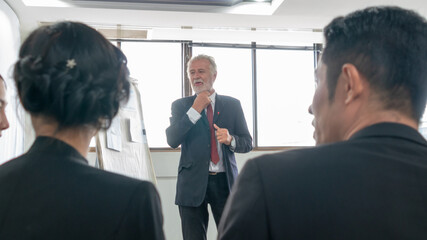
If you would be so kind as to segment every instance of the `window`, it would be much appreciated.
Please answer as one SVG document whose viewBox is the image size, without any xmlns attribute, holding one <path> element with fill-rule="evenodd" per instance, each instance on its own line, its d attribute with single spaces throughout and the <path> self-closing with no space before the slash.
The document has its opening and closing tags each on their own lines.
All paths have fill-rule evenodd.
<svg viewBox="0 0 427 240">
<path fill-rule="evenodd" d="M 182 76 L 186 71 L 183 67 L 182 61 L 185 50 L 190 49 L 193 56 L 204 54 L 212 56 L 216 59 L 218 73 L 214 86 L 218 94 L 231 96 L 240 100 L 250 133 L 253 137 L 257 147 L 305 146 L 315 144 L 312 137 L 313 129 L 311 122 L 313 118 L 308 112 L 308 108 L 311 103 L 314 92 L 314 52 L 312 47 L 280 47 L 272 49 L 261 45 L 258 49 L 253 49 L 251 44 L 209 44 L 175 41 L 122 41 L 119 45 L 128 58 L 128 65 L 132 77 L 138 79 L 148 143 L 151 148 L 163 148 L 168 147 L 166 140 L 165 130 L 169 125 L 169 118 L 171 114 L 171 103 L 182 97 L 184 84 Z M 256 61 L 251 60 L 256 56 Z M 255 71 L 257 76 L 252 76 Z"/>
<path fill-rule="evenodd" d="M 313 118 L 308 112 L 308 108 L 311 103 L 315 88 L 314 81 L 313 51 L 299 50 L 282 50 L 258 49 L 256 53 L 257 59 L 257 94 L 258 146 L 305 146 L 314 144 L 313 135 L 313 128 L 311 124 Z"/>
<path fill-rule="evenodd" d="M 253 137 L 257 147 L 310 146 L 314 145 L 312 120 L 313 116 L 308 113 L 308 108 L 312 101 L 315 89 L 314 78 L 314 64 L 316 57 L 315 52 L 320 50 L 322 46 L 305 47 L 263 46 L 246 44 L 235 44 L 195 43 L 184 41 L 123 41 L 119 44 L 128 59 L 128 66 L 133 77 L 139 80 L 139 89 L 141 93 L 143 114 L 149 146 L 153 148 L 163 148 L 168 147 L 166 140 L 165 130 L 169 125 L 169 119 L 171 112 L 171 103 L 182 96 L 184 82 L 182 76 L 186 72 L 182 63 L 184 49 L 190 48 L 193 56 L 200 54 L 212 55 L 217 62 L 218 72 L 214 87 L 219 94 L 231 96 L 240 100 L 250 132 Z M 419 130 L 427 139 L 427 112 L 421 120 Z M 256 62 L 252 61 L 255 52 Z M 255 69 L 256 76 L 252 76 Z M 250 47 L 257 46 L 256 50 Z"/>
<path fill-rule="evenodd" d="M 193 47 L 193 56 L 196 56 L 200 54 L 205 54 L 214 57 L 217 65 L 217 77 L 214 84 L 214 88 L 218 94 L 231 96 L 240 100 L 249 130 L 253 137 L 253 118 L 252 95 L 252 72 L 251 53 L 251 49 L 226 48 L 206 47 Z"/>
<path fill-rule="evenodd" d="M 165 131 L 169 124 L 169 118 L 171 114 L 171 103 L 175 100 L 182 97 L 181 92 L 182 92 L 181 43 L 159 42 L 121 42 L 121 48 L 127 57 L 131 77 L 138 79 L 138 85 L 141 95 L 144 122 L 146 130 L 148 143 L 150 147 L 168 147 L 166 139 Z"/>
</svg>

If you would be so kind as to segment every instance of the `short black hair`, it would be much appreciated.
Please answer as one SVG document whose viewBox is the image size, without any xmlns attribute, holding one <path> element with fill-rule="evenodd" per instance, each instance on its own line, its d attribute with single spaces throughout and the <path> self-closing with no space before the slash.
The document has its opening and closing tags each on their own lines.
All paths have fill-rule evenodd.
<svg viewBox="0 0 427 240">
<path fill-rule="evenodd" d="M 42 115 L 54 118 L 58 123 L 60 128 L 87 125 L 105 129 L 109 127 L 121 104 L 128 101 L 130 88 L 129 73 L 125 55 L 94 29 L 82 23 L 64 21 L 48 26 L 42 26 L 32 32 L 22 45 L 19 54 L 19 59 L 14 67 L 14 78 L 20 100 L 24 108 L 32 115 Z"/>
<path fill-rule="evenodd" d="M 403 113 L 419 122 L 425 110 L 427 93 L 427 23 L 425 19 L 413 11 L 391 6 L 383 6 L 381 7 L 371 7 L 354 12 L 344 17 L 336 18 L 324 28 L 324 35 L 326 44 L 322 56 L 322 60 L 327 66 L 327 76 L 329 95 L 329 99 L 333 100 L 338 79 L 343 65 L 347 63 L 353 64 L 367 80 L 382 102 L 385 109 L 393 109 Z"/>
</svg>

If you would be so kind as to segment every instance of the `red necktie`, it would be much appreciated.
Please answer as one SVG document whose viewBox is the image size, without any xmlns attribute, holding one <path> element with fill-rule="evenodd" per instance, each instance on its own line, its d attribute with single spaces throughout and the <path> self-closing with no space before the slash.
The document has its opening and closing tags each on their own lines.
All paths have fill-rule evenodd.
<svg viewBox="0 0 427 240">
<path fill-rule="evenodd" d="M 209 104 L 207 108 L 207 116 L 209 124 L 211 139 L 211 161 L 215 164 L 219 163 L 219 159 L 217 147 L 215 133 L 213 126 L 213 112 L 211 104 Z"/>
</svg>

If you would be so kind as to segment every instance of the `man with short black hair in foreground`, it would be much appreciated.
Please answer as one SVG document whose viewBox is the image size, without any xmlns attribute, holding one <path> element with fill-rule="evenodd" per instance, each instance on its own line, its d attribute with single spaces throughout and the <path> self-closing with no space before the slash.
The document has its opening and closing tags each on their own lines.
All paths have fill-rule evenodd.
<svg viewBox="0 0 427 240">
<path fill-rule="evenodd" d="M 314 116 L 313 124 L 315 128 L 314 137 L 318 146 L 263 156 L 248 161 L 237 180 L 226 205 L 219 227 L 219 239 L 414 239 L 427 239 L 427 143 L 417 130 L 426 105 L 427 89 L 427 21 L 414 12 L 395 7 L 370 7 L 333 20 L 324 30 L 326 45 L 316 73 L 316 92 L 309 110 Z"/>
</svg>

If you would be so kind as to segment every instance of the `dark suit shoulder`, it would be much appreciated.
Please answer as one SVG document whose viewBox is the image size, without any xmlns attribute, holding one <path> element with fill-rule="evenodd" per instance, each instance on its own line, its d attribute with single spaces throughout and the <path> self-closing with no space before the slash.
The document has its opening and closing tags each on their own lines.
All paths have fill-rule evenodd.
<svg viewBox="0 0 427 240">
<path fill-rule="evenodd" d="M 218 98 L 221 98 L 221 100 L 229 102 L 241 103 L 239 102 L 241 101 L 233 97 L 225 95 L 217 95 Z"/>
<path fill-rule="evenodd" d="M 92 167 L 85 165 L 83 165 L 74 170 L 74 177 L 80 180 L 75 180 L 87 186 L 86 190 L 92 191 L 92 195 L 99 195 L 100 198 L 104 198 L 104 201 L 119 202 L 125 203 L 137 192 L 142 193 L 147 196 L 154 194 L 157 195 L 157 192 L 154 186 L 151 182 L 134 178 L 119 174 Z M 82 188 L 81 191 L 85 191 Z"/>
<path fill-rule="evenodd" d="M 171 105 L 181 104 L 192 103 L 194 101 L 195 97 L 194 94 L 193 96 L 189 96 L 177 99 L 171 103 L 173 104 Z"/>
<path fill-rule="evenodd" d="M 92 167 L 86 164 L 82 159 L 67 155 L 57 158 L 55 154 L 45 153 L 46 158 L 34 158 L 35 154 L 27 154 L 0 167 L 0 214 L 4 219 L 3 233 L 7 236 L 15 236 L 8 239 L 26 239 L 26 236 L 62 236 L 61 239 L 80 239 L 84 236 L 89 239 L 105 239 L 109 236 L 115 235 L 119 236 L 124 226 L 129 226 L 126 237 L 116 239 L 141 239 L 141 237 L 131 237 L 141 233 L 162 236 L 162 216 L 159 196 L 154 186 L 151 182 L 136 179 Z M 155 231 L 146 228 L 144 225 L 157 226 Z M 35 226 L 19 233 L 18 229 L 26 229 L 26 226 Z M 42 213 L 37 209 L 48 209 Z M 149 239 L 164 239 L 155 237 Z M 63 225 L 64 219 L 67 224 Z"/>
<path fill-rule="evenodd" d="M 156 189 L 150 182 L 140 181 L 137 188 L 134 192 L 122 217 L 122 220 L 117 231 L 116 239 L 164 239 L 163 226 L 163 216 L 161 208 L 160 198 Z"/>
<path fill-rule="evenodd" d="M 137 189 L 144 189 L 150 193 L 154 187 L 151 182 L 141 180 L 89 166 L 82 159 L 66 155 L 60 158 L 55 154 L 48 153 L 41 158 L 35 154 L 29 154 L 27 153 L 0 166 L 0 179 L 7 181 L 18 181 L 22 175 L 26 176 L 26 180 L 25 184 L 29 184 L 33 181 L 43 184 L 49 184 L 49 179 L 56 180 L 60 182 L 64 179 L 68 179 L 67 182 L 69 188 L 74 188 L 78 191 L 89 194 L 103 196 L 105 193 L 104 201 L 108 201 L 110 194 L 116 192 L 117 195 L 112 194 L 111 201 L 120 201 L 120 199 L 124 201 L 128 197 Z M 49 174 L 50 178 L 39 178 L 45 174 Z M 58 184 L 58 189 L 62 191 L 61 187 Z M 54 173 L 49 169 L 55 169 Z"/>
<path fill-rule="evenodd" d="M 396 139 L 388 141 L 385 139 L 372 138 L 370 139 L 356 139 L 317 146 L 291 150 L 270 154 L 260 156 L 254 159 L 257 163 L 262 165 L 279 164 L 284 166 L 289 165 L 319 164 L 321 162 L 325 163 L 329 162 L 329 163 L 337 161 L 339 162 L 346 161 L 361 160 L 357 157 L 364 155 L 368 156 L 382 149 L 392 149 L 402 143 L 402 140 Z M 410 145 L 406 146 L 410 148 Z"/>
<path fill-rule="evenodd" d="M 427 234 L 425 221 L 427 214 L 425 203 L 427 175 L 427 147 L 409 138 L 396 137 L 389 135 L 376 135 L 370 134 L 342 142 L 266 155 L 255 158 L 246 164 L 247 172 L 255 176 L 250 179 L 256 179 L 260 186 L 267 210 L 268 221 L 271 239 L 424 239 Z M 243 198 L 234 201 L 236 205 L 241 205 L 240 201 L 248 201 Z M 242 182 L 243 188 L 248 188 L 247 180 Z M 242 178 L 247 177 L 242 169 Z"/>
<path fill-rule="evenodd" d="M 23 168 L 25 165 L 25 154 L 18 157 L 10 160 L 0 165 L 0 177 L 3 175 L 7 175 L 11 173 L 12 170 Z"/>
<path fill-rule="evenodd" d="M 424 160 L 427 155 L 427 148 L 416 143 L 398 138 L 386 138 L 381 136 L 366 138 L 354 139 L 346 141 L 314 147 L 287 151 L 261 156 L 253 159 L 254 163 L 265 178 L 273 180 L 275 176 L 282 179 L 292 181 L 303 179 L 309 175 L 312 181 L 328 179 L 338 181 L 343 180 L 351 176 L 355 178 L 362 178 L 367 175 L 379 176 L 387 170 L 404 169 L 416 171 L 420 171 L 420 166 L 427 167 L 427 162 Z"/>
<path fill-rule="evenodd" d="M 274 165 L 281 165 L 286 166 L 298 165 L 309 164 L 310 162 L 319 161 L 320 159 L 327 158 L 331 153 L 331 151 L 342 150 L 334 146 L 328 145 L 330 146 L 315 147 L 311 147 L 300 149 L 289 150 L 276 153 L 269 154 L 263 155 L 253 159 L 257 165 L 263 166 Z"/>
<path fill-rule="evenodd" d="M 115 182 L 120 182 L 135 186 L 142 183 L 152 184 L 149 182 L 130 177 L 121 174 L 115 173 L 92 167 L 88 167 L 87 171 L 89 172 L 93 172 L 94 176 L 98 175 L 100 179 L 107 179 L 110 183 Z"/>
</svg>

